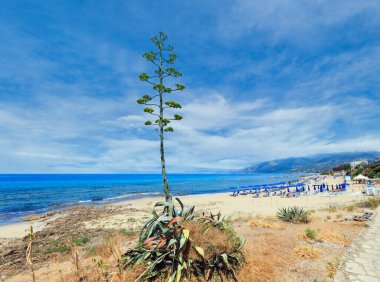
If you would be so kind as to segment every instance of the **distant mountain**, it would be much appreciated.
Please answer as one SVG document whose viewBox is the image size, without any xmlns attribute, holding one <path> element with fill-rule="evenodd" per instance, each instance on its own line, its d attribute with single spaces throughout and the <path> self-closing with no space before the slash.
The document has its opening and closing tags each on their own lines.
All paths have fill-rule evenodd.
<svg viewBox="0 0 380 282">
<path fill-rule="evenodd" d="M 239 173 L 267 173 L 290 172 L 319 172 L 331 169 L 343 163 L 358 160 L 372 160 L 380 158 L 380 152 L 375 152 L 349 152 L 341 153 L 325 154 L 321 154 L 305 157 L 298 157 L 292 158 L 280 159 L 258 163 L 250 166 L 239 171 Z"/>
</svg>

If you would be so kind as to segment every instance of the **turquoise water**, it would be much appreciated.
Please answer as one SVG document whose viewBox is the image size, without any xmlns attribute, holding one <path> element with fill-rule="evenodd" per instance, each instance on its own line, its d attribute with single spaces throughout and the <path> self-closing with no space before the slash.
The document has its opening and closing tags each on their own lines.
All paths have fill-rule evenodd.
<svg viewBox="0 0 380 282">
<path fill-rule="evenodd" d="M 51 174 L 35 174 L 31 175 L 13 174 L 8 175 L 2 174 L 0 178 L 0 224 L 18 221 L 22 216 L 56 210 L 75 205 L 102 204 L 162 194 L 161 174 L 61 174 L 57 175 Z M 230 192 L 230 186 L 240 186 L 292 180 L 298 176 L 297 174 L 174 174 L 168 176 L 170 187 L 173 195 L 200 194 L 209 193 Z"/>
</svg>

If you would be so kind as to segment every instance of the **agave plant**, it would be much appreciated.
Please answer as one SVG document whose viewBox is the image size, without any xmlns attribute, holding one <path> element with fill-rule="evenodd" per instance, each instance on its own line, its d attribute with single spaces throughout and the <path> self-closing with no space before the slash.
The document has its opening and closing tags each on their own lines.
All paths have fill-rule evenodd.
<svg viewBox="0 0 380 282">
<path fill-rule="evenodd" d="M 192 206 L 188 209 L 185 209 L 183 203 L 178 197 L 174 199 L 180 204 L 180 210 L 177 209 L 172 201 L 172 200 L 161 202 L 156 203 L 152 211 L 153 218 L 146 222 L 143 227 L 140 236 L 140 243 L 141 243 L 150 238 L 156 237 L 159 238 L 172 226 L 175 226 L 181 222 L 194 219 L 194 206 Z M 158 207 L 164 207 L 163 211 L 159 215 L 155 209 Z"/>
<path fill-rule="evenodd" d="M 290 222 L 292 220 L 292 216 L 291 213 L 290 208 L 286 208 L 286 207 L 284 208 L 279 208 L 278 212 L 277 213 L 277 217 L 281 220 L 286 222 Z"/>
<path fill-rule="evenodd" d="M 287 222 L 300 223 L 308 223 L 310 220 L 310 213 L 306 211 L 302 208 L 295 206 L 294 207 L 284 208 L 280 208 L 278 212 L 277 213 L 277 217 L 282 220 Z"/>
<path fill-rule="evenodd" d="M 164 279 L 168 281 L 179 281 L 186 276 L 189 280 L 192 276 L 208 281 L 212 280 L 216 276 L 231 278 L 236 281 L 236 276 L 235 271 L 243 263 L 243 256 L 241 250 L 244 244 L 244 240 L 236 236 L 232 229 L 224 222 L 220 214 L 203 217 L 198 218 L 194 216 L 194 206 L 189 209 L 185 209 L 181 201 L 177 197 L 176 200 L 180 205 L 180 210 L 176 209 L 171 201 L 157 203 L 152 213 L 154 217 L 146 223 L 143 227 L 139 242 L 136 247 L 129 250 L 124 254 L 124 267 L 132 267 L 139 264 L 143 265 L 145 269 L 136 280 L 144 281 L 158 279 Z M 191 222 L 195 224 L 201 224 L 204 231 L 202 236 L 207 236 L 207 231 L 211 228 L 215 228 L 221 232 L 229 232 L 233 241 L 233 249 L 219 253 L 210 242 L 207 246 L 198 246 L 194 244 L 195 241 L 193 236 L 199 236 L 186 227 L 186 222 Z M 158 214 L 155 209 L 160 206 L 164 208 L 162 213 Z"/>
</svg>

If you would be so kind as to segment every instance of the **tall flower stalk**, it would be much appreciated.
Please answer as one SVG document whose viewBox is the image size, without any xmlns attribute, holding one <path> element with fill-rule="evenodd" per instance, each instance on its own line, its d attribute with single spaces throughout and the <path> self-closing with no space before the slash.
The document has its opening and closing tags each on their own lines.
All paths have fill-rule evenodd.
<svg viewBox="0 0 380 282">
<path fill-rule="evenodd" d="M 173 67 L 177 56 L 173 53 L 174 47 L 166 43 L 168 37 L 165 33 L 161 32 L 151 39 L 157 50 L 148 52 L 143 55 L 144 58 L 154 66 L 154 75 L 150 75 L 146 73 L 141 73 L 139 76 L 140 80 L 152 85 L 153 95 L 143 95 L 140 99 L 136 100 L 138 104 L 145 105 L 144 111 L 154 117 L 154 120 L 149 120 L 145 122 L 145 125 L 150 126 L 155 126 L 160 138 L 160 152 L 162 175 L 165 199 L 169 200 L 171 195 L 167 178 L 165 159 L 164 132 L 172 132 L 175 130 L 170 125 L 171 121 L 178 121 L 184 119 L 180 114 L 175 114 L 171 117 L 165 116 L 165 109 L 179 109 L 182 107 L 179 103 L 167 99 L 168 96 L 176 92 L 185 90 L 185 86 L 177 83 L 169 87 L 167 80 L 179 77 L 183 75 Z"/>
</svg>

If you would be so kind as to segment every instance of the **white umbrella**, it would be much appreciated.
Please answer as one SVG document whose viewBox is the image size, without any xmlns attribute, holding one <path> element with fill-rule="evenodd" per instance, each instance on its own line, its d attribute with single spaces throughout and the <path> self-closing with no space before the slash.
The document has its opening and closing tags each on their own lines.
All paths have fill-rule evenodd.
<svg viewBox="0 0 380 282">
<path fill-rule="evenodd" d="M 364 176 L 361 174 L 357 175 L 359 176 L 354 177 L 354 180 L 366 180 L 369 178 L 365 176 Z"/>
</svg>

